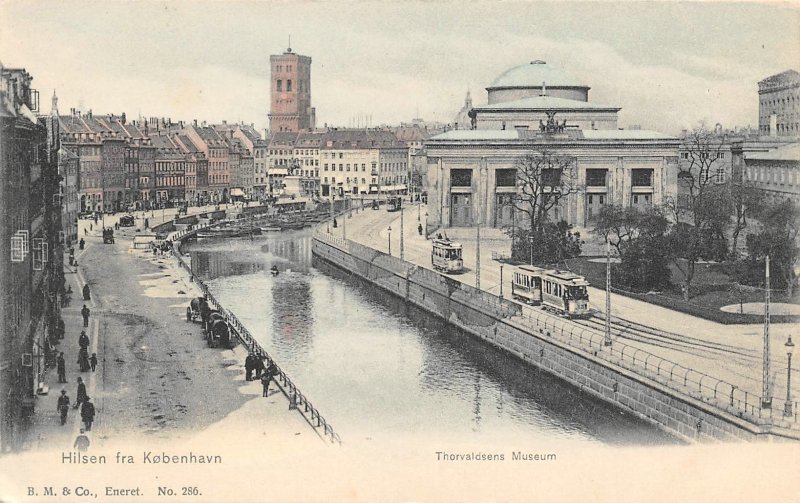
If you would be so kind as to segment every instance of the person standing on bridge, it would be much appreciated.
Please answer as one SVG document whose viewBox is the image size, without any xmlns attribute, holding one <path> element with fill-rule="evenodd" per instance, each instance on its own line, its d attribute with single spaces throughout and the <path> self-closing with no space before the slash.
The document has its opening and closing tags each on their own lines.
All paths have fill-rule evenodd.
<svg viewBox="0 0 800 503">
<path fill-rule="evenodd" d="M 88 327 L 90 312 L 89 308 L 84 304 L 82 310 L 81 308 L 81 312 L 83 319 L 84 327 Z"/>
<path fill-rule="evenodd" d="M 245 361 L 246 381 L 252 381 L 252 373 L 255 367 L 255 356 L 251 351 L 246 358 Z"/>
</svg>

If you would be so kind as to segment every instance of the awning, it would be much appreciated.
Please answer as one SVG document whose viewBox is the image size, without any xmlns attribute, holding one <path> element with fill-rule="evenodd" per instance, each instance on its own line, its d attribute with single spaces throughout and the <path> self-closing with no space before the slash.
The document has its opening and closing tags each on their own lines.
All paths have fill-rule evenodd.
<svg viewBox="0 0 800 503">
<path fill-rule="evenodd" d="M 244 196 L 244 193 L 242 189 L 238 188 L 232 188 L 230 192 L 230 195 L 233 196 Z"/>
</svg>

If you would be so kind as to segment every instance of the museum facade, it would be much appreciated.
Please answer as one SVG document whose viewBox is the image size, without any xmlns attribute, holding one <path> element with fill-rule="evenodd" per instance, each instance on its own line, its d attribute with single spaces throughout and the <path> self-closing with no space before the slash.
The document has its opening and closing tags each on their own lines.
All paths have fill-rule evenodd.
<svg viewBox="0 0 800 503">
<path fill-rule="evenodd" d="M 554 220 L 562 219 L 579 227 L 591 227 L 594 219 L 604 205 L 641 206 L 662 204 L 677 193 L 677 184 L 679 139 L 657 132 L 638 129 L 619 130 L 617 123 L 618 107 L 598 105 L 588 101 L 589 87 L 561 70 L 539 60 L 507 70 L 488 87 L 488 104 L 475 106 L 470 113 L 470 129 L 454 129 L 428 139 L 425 143 L 428 184 L 428 224 L 430 228 L 484 226 L 501 228 L 513 225 L 520 216 L 512 210 L 513 197 L 518 189 L 517 165 L 523 156 L 547 152 L 572 159 L 574 189 L 549 216 Z"/>
</svg>

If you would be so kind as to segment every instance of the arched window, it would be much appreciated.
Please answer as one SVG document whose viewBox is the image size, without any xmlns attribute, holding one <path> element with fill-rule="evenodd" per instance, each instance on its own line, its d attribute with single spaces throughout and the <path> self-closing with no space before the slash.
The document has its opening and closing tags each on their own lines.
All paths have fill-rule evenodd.
<svg viewBox="0 0 800 503">
<path fill-rule="evenodd" d="M 291 92 L 292 90 L 292 80 L 288 79 L 287 82 L 286 88 L 287 92 Z"/>
</svg>

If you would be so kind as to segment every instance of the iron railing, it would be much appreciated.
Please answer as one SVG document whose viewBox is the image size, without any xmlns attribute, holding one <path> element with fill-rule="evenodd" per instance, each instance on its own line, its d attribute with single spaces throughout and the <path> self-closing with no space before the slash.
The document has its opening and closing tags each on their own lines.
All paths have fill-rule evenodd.
<svg viewBox="0 0 800 503">
<path fill-rule="evenodd" d="M 330 424 L 313 405 L 289 377 L 272 358 L 268 353 L 253 337 L 249 331 L 232 312 L 224 308 L 202 281 L 195 277 L 192 269 L 183 259 L 174 247 L 173 254 L 183 268 L 192 275 L 194 281 L 206 297 L 221 313 L 239 341 L 256 355 L 264 358 L 275 365 L 278 371 L 276 381 L 281 390 L 289 399 L 290 407 L 299 411 L 315 430 L 321 428 L 323 437 L 328 438 L 331 442 L 341 445 L 342 441 L 340 436 L 336 433 Z M 191 229 L 171 233 L 168 239 L 175 241 L 184 238 L 189 234 L 221 224 L 225 221 Z"/>
</svg>

